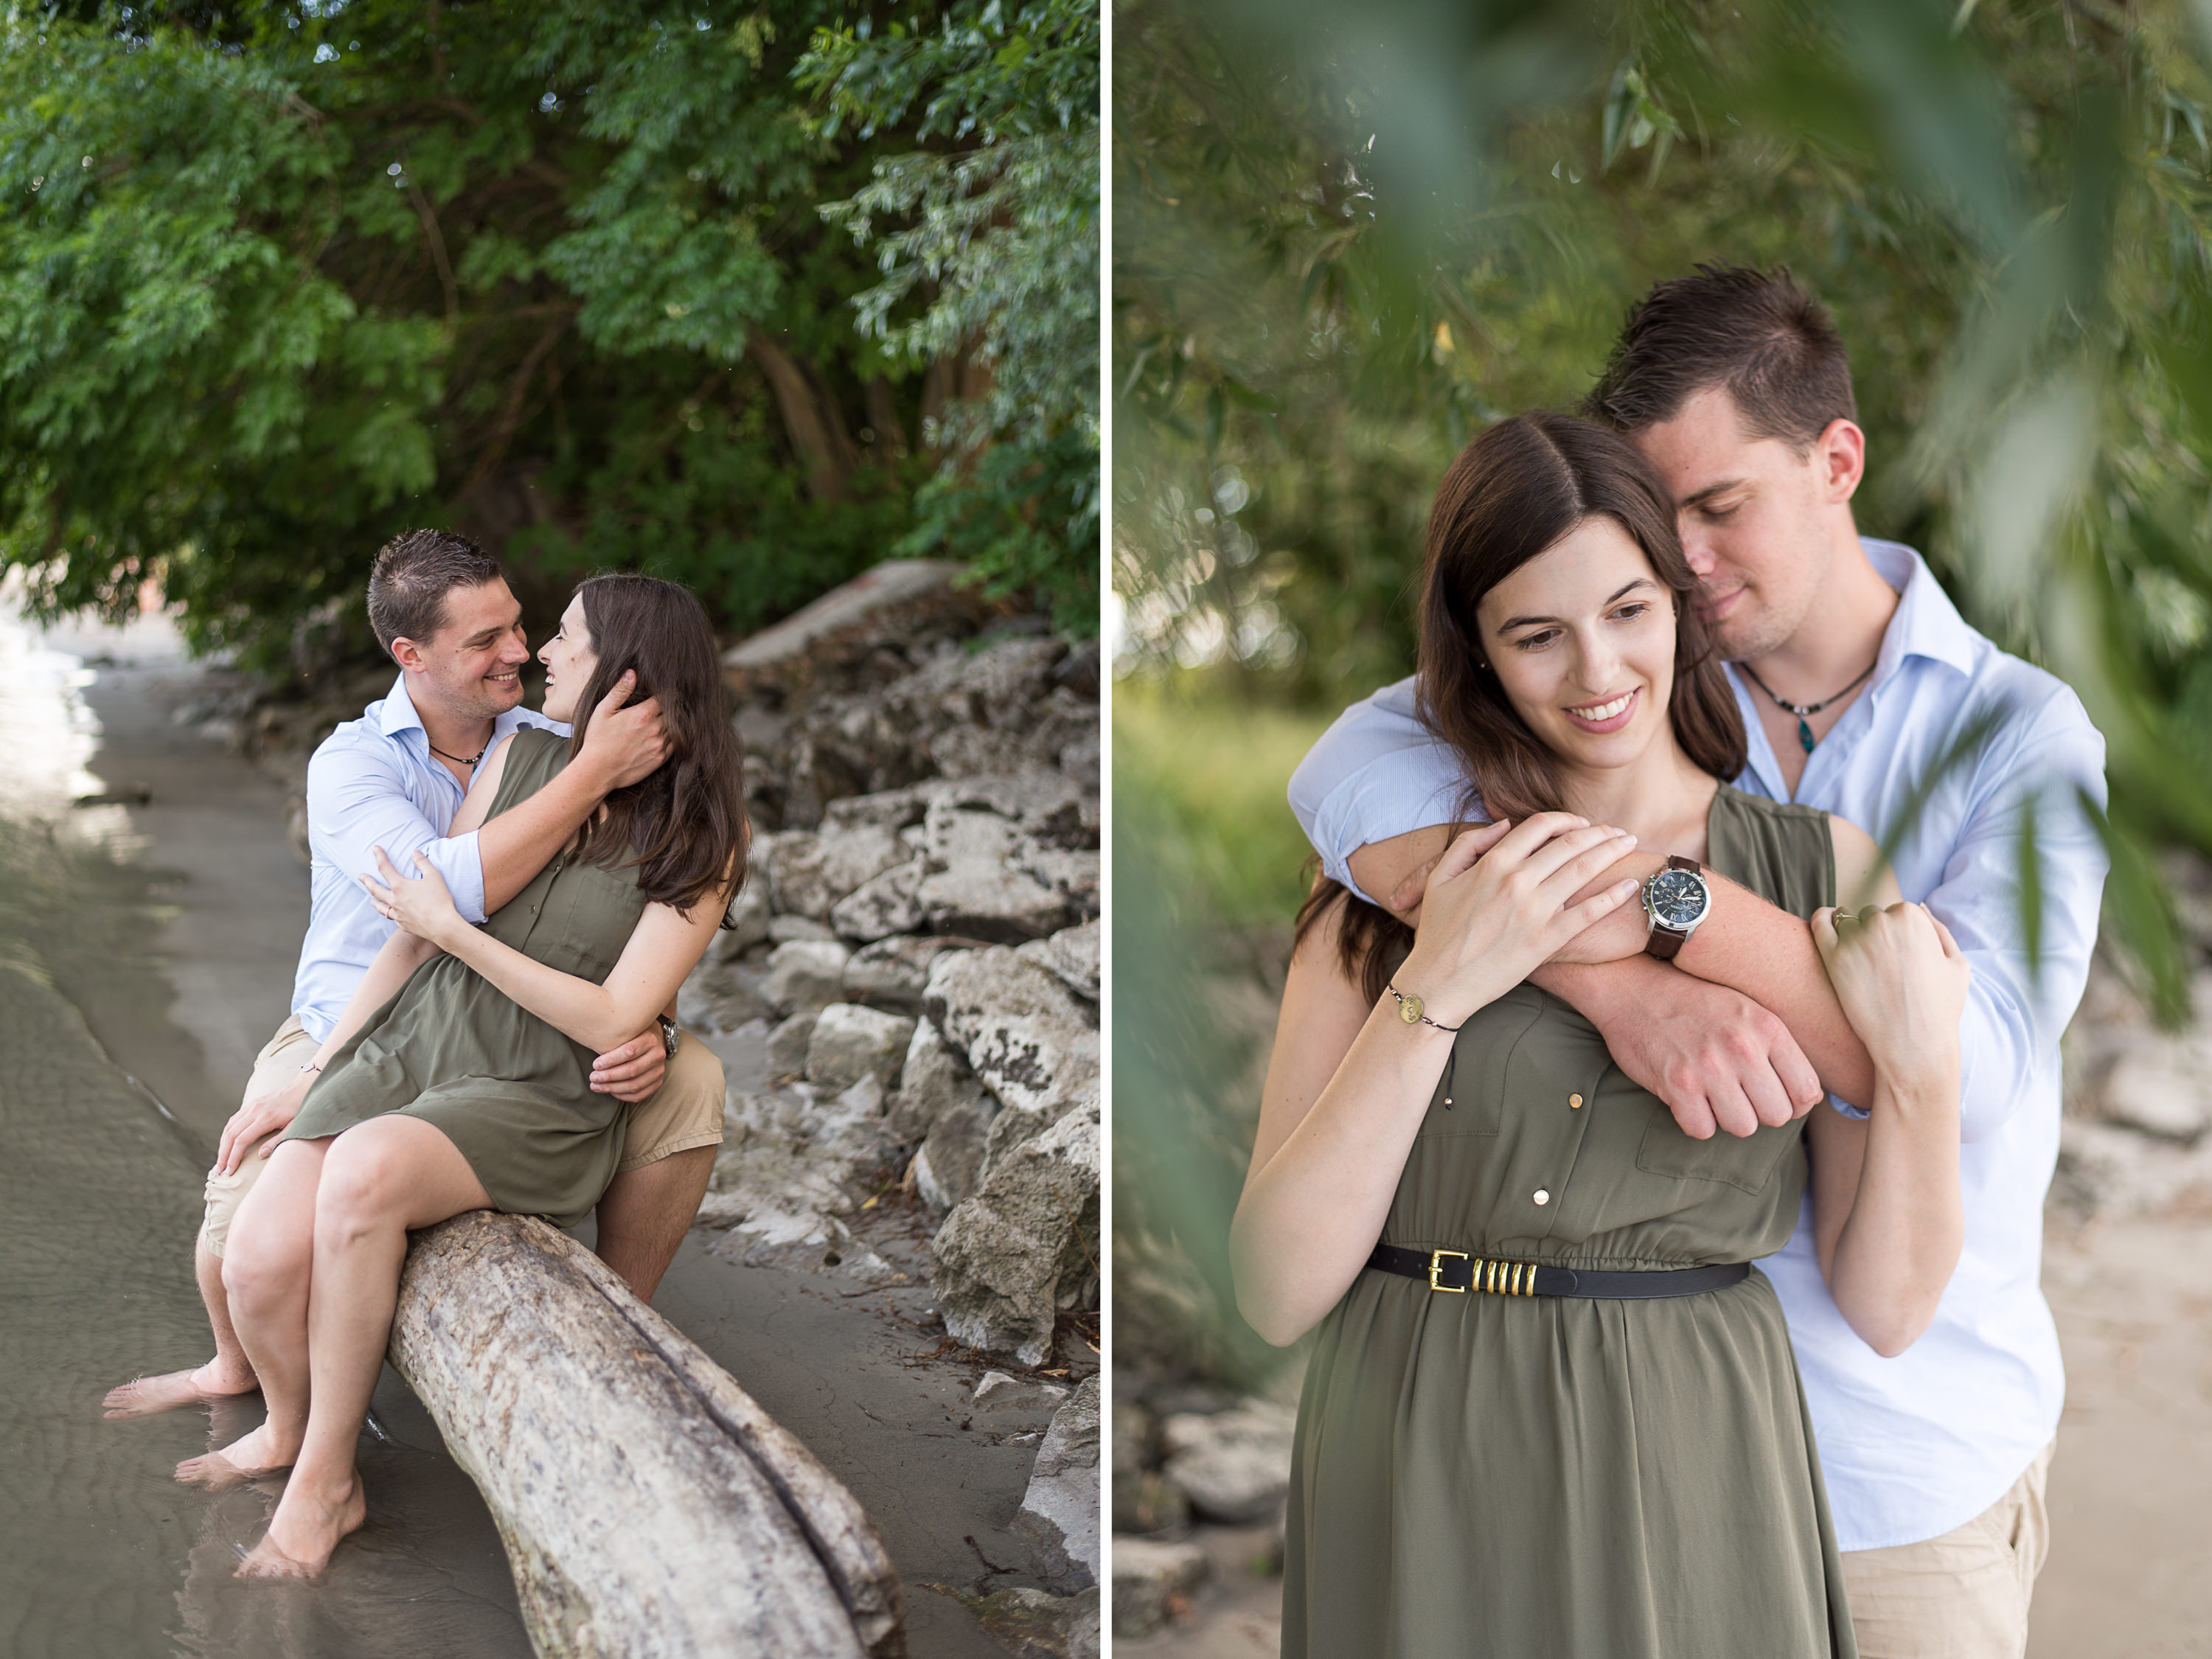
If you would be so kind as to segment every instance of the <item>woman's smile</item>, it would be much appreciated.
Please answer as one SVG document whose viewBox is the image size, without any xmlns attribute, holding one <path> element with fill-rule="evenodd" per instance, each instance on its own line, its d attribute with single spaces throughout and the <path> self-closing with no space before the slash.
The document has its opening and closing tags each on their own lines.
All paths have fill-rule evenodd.
<svg viewBox="0 0 2212 1659">
<path fill-rule="evenodd" d="M 1605 701 L 1567 708 L 1564 711 L 1577 729 L 1595 734 L 1608 733 L 1620 730 L 1632 720 L 1639 702 L 1642 688 L 1637 687 Z"/>
</svg>

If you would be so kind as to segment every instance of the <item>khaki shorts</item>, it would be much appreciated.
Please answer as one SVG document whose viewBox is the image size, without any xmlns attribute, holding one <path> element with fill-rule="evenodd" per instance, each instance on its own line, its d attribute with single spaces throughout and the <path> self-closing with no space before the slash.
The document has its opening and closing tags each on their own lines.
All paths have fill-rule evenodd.
<svg viewBox="0 0 2212 1659">
<path fill-rule="evenodd" d="M 724 1075 L 720 1060 L 689 1033 L 683 1033 L 660 1090 L 631 1108 L 624 1154 L 617 1175 L 628 1173 L 678 1152 L 719 1145 L 723 1138 Z M 268 1164 L 251 1147 L 236 1171 L 228 1175 L 210 1171 L 204 1189 L 205 1206 L 201 1242 L 211 1256 L 223 1257 L 229 1226 L 246 1195 Z M 288 1018 L 258 1055 L 242 1101 L 272 1091 L 291 1080 L 320 1046 L 294 1016 Z"/>
<path fill-rule="evenodd" d="M 2049 1534 L 2044 1491 L 2055 1443 L 2039 1455 L 2004 1496 L 1983 1514 L 1940 1537 L 1899 1547 L 1842 1553 L 1841 1559 L 1860 1659 L 2020 1659 L 2027 1647 L 2029 1608 L 2035 1581 L 2048 1553 Z"/>
</svg>

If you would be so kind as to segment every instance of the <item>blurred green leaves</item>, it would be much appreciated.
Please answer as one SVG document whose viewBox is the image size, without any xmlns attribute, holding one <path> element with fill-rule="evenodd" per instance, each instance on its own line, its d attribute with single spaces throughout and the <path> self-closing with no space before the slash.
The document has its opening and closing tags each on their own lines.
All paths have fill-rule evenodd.
<svg viewBox="0 0 2212 1659">
<path fill-rule="evenodd" d="M 1921 547 L 1978 626 L 2069 680 L 2110 741 L 2114 921 L 2168 1014 L 2180 1012 L 2185 959 L 2162 908 L 2154 848 L 2177 837 L 2212 851 L 2212 680 L 2204 624 L 2212 589 L 2212 146 L 2209 21 L 2183 6 L 1769 0 L 1721 9 L 1665 0 L 1535 0 L 1457 7 L 1391 0 L 1350 16 L 1319 5 L 1138 3 L 1116 13 L 1115 586 L 1125 605 L 1124 671 L 1210 672 L 1223 694 L 1331 708 L 1411 668 L 1410 582 L 1429 494 L 1451 453 L 1499 414 L 1578 402 L 1631 301 L 1652 282 L 1709 259 L 1790 265 L 1834 310 L 1852 355 L 1871 459 L 1861 528 Z M 1215 495 L 1225 477 L 1242 492 L 1233 513 Z"/>
</svg>

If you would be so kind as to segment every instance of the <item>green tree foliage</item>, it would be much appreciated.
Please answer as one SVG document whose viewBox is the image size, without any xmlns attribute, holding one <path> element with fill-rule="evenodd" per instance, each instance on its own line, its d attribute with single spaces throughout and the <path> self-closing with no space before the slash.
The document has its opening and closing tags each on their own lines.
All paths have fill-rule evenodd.
<svg viewBox="0 0 2212 1659">
<path fill-rule="evenodd" d="M 1098 486 L 1098 44 L 1096 0 L 1036 0 L 1009 21 L 999 0 L 943 18 L 935 33 L 858 27 L 821 34 L 799 76 L 829 102 L 817 131 L 872 139 L 885 127 L 912 119 L 917 139 L 951 146 L 887 158 L 854 198 L 823 207 L 824 216 L 877 251 L 882 280 L 860 299 L 864 327 L 889 348 L 925 362 L 969 349 L 977 381 L 945 415 L 943 438 L 956 456 L 921 494 L 921 522 L 908 547 L 967 556 L 999 591 L 1030 585 L 1048 597 L 1064 632 L 1095 629 Z M 898 319 L 916 295 L 930 296 L 921 315 Z"/>
<path fill-rule="evenodd" d="M 1116 586 L 1127 607 L 1127 658 L 1153 670 L 1181 665 L 1310 705 L 1337 702 L 1411 667 L 1410 597 L 1428 497 L 1449 455 L 1486 421 L 1531 406 L 1573 407 L 1594 376 L 1628 305 L 1651 282 L 1710 259 L 1788 264 L 1832 305 L 1851 349 L 1871 459 L 1861 527 L 1922 547 L 1977 624 L 2073 683 L 2112 744 L 2113 907 L 2172 1012 L 2184 968 L 2157 883 L 2153 849 L 2177 836 L 2211 850 L 2212 529 L 2212 26 L 2201 8 L 1921 0 L 1769 0 L 1717 9 L 1674 0 L 1536 0 L 1449 8 L 1389 0 L 1350 22 L 1320 4 L 1135 3 L 1117 11 L 1115 191 Z"/>
<path fill-rule="evenodd" d="M 756 627 L 913 540 L 924 489 L 1001 513 L 1022 486 L 985 476 L 992 448 L 942 486 L 934 436 L 976 379 L 975 337 L 905 334 L 959 279 L 859 311 L 883 273 L 820 209 L 868 188 L 878 165 L 931 148 L 917 118 L 833 131 L 794 70 L 841 14 L 817 0 L 762 4 L 306 0 L 267 8 L 8 10 L 0 30 L 0 562 L 30 572 L 34 596 L 54 606 L 125 605 L 149 578 L 183 605 L 192 637 L 268 664 L 356 645 L 359 586 L 375 546 L 405 524 L 453 523 L 505 554 L 541 603 L 581 568 L 641 566 L 695 586 L 726 627 Z M 948 13 L 930 4 L 896 8 L 910 28 L 934 30 Z M 1031 480 L 1030 515 L 1056 507 Z"/>
</svg>

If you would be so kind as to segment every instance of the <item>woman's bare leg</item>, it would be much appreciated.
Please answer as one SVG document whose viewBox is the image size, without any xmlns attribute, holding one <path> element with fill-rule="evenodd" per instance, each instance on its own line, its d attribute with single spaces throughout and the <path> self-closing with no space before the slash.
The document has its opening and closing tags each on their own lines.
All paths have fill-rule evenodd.
<svg viewBox="0 0 2212 1659">
<path fill-rule="evenodd" d="M 386 1353 L 409 1230 L 429 1225 L 464 1211 L 493 1206 L 469 1164 L 443 1132 L 419 1119 L 394 1113 L 349 1128 L 331 1144 L 316 1195 L 313 1258 L 307 1318 L 312 1403 L 297 1462 L 264 1538 L 239 1569 L 240 1576 L 317 1576 L 338 1541 L 365 1519 L 365 1503 L 355 1462 L 358 1438 Z"/>
<path fill-rule="evenodd" d="M 292 1463 L 304 1433 L 308 1413 L 307 1317 L 312 1267 L 314 1207 L 321 1167 L 331 1141 L 286 1141 L 271 1154 L 269 1168 L 240 1206 L 222 1263 L 224 1291 L 240 1342 L 263 1388 L 267 1415 L 263 1425 L 228 1447 L 179 1464 L 176 1478 L 224 1487 L 274 1472 Z"/>
</svg>

